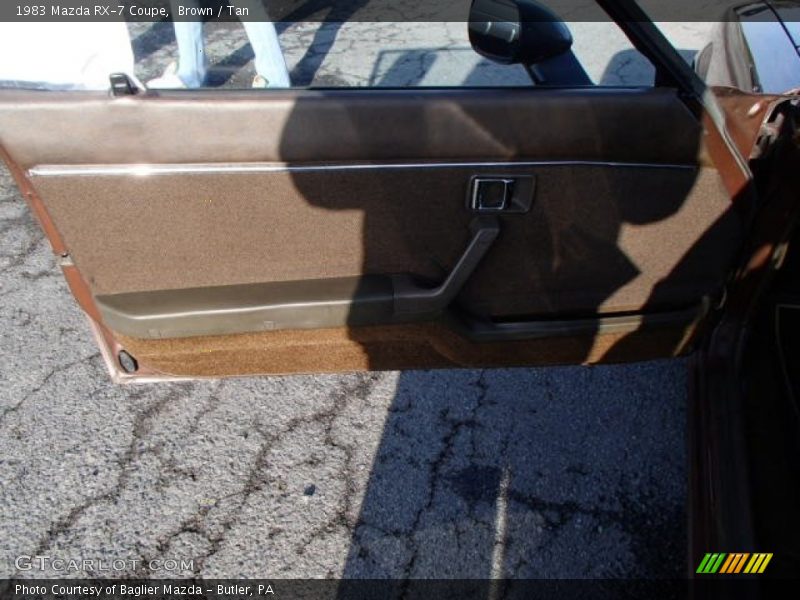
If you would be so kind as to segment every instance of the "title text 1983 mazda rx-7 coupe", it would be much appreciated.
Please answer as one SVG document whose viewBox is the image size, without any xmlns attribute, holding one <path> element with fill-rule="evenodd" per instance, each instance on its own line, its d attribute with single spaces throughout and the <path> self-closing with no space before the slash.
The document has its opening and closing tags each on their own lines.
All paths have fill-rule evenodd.
<svg viewBox="0 0 800 600">
<path fill-rule="evenodd" d="M 726 24 L 696 65 L 710 80 L 723 64 L 746 65 L 747 84 L 728 69 L 728 87 L 708 87 L 633 1 L 599 2 L 656 70 L 656 87 L 603 88 L 590 85 L 570 49 L 570 32 L 551 11 L 530 0 L 476 0 L 467 26 L 475 50 L 497 62 L 524 64 L 538 85 L 504 89 L 209 91 L 153 92 L 114 77 L 114 93 L 0 90 L 0 147 L 5 160 L 57 253 L 70 289 L 86 315 L 116 381 L 252 374 L 461 366 L 514 366 L 632 361 L 692 353 L 694 369 L 690 427 L 692 443 L 692 535 L 694 551 L 765 548 L 774 554 L 773 575 L 799 569 L 798 539 L 785 533 L 800 531 L 798 449 L 800 258 L 791 241 L 800 206 L 800 165 L 797 97 L 755 93 L 764 62 L 745 11 Z"/>
</svg>

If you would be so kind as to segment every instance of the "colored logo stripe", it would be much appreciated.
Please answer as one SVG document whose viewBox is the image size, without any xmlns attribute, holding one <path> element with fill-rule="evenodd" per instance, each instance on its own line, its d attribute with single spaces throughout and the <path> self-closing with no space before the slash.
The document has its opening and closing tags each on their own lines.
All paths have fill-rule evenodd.
<svg viewBox="0 0 800 600">
<path fill-rule="evenodd" d="M 745 563 L 750 555 L 749 553 L 742 553 L 740 559 L 732 572 L 737 574 L 740 573 L 743 568 L 745 564 Z"/>
<path fill-rule="evenodd" d="M 707 553 L 698 568 L 697 573 L 710 574 L 718 573 L 717 572 L 727 554 L 724 553 Z"/>
<path fill-rule="evenodd" d="M 772 553 L 706 553 L 703 559 L 697 569 L 696 573 L 701 574 L 737 574 L 741 573 L 752 574 L 759 574 L 764 572 L 773 555 Z"/>
<path fill-rule="evenodd" d="M 764 560 L 762 563 L 758 572 L 760 574 L 764 572 L 767 566 L 767 565 L 771 560 L 773 556 L 773 553 L 767 553 Z"/>
<path fill-rule="evenodd" d="M 744 573 L 763 573 L 767 565 L 773 556 L 772 552 L 767 554 L 754 554 L 744 571 Z"/>
<path fill-rule="evenodd" d="M 725 574 L 731 574 L 740 572 L 749 554 L 750 553 L 733 553 L 728 555 L 728 558 L 723 565 L 719 572 Z"/>
<path fill-rule="evenodd" d="M 738 554 L 729 554 L 727 558 L 720 569 L 720 573 L 731 573 L 730 569 L 732 564 L 738 560 L 739 556 Z"/>
<path fill-rule="evenodd" d="M 699 573 L 704 573 L 708 562 L 709 562 L 711 554 L 707 553 L 706 553 L 703 559 L 698 567 L 696 571 L 696 573 L 701 574 Z"/>
</svg>

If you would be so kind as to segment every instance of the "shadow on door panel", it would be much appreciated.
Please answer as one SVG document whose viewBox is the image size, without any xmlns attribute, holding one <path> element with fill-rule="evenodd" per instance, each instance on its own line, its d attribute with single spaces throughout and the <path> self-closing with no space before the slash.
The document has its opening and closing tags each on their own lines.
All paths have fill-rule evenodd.
<svg viewBox="0 0 800 600">
<path fill-rule="evenodd" d="M 190 290 L 211 286 L 297 281 L 304 305 L 301 320 L 275 321 L 266 330 L 216 336 L 183 337 L 160 333 L 151 339 L 122 330 L 122 342 L 144 363 L 164 372 L 195 375 L 459 366 L 493 366 L 635 360 L 674 355 L 685 350 L 707 299 L 718 294 L 740 243 L 743 227 L 715 168 L 700 161 L 700 127 L 670 90 L 581 92 L 517 91 L 509 92 L 401 92 L 296 94 L 285 118 L 277 153 L 289 164 L 272 171 L 219 174 L 163 174 L 161 180 L 124 181 L 120 201 L 138 194 L 149 208 L 139 235 L 131 229 L 120 234 L 147 255 L 144 239 L 183 213 L 197 222 L 178 231 L 175 245 L 115 283 L 113 269 L 100 278 L 109 255 L 99 252 L 94 285 L 106 292 L 164 289 L 171 280 Z M 414 296 L 429 295 L 455 271 L 471 242 L 477 214 L 468 205 L 474 177 L 530 178 L 535 183 L 529 211 L 492 214 L 500 233 L 465 280 L 452 305 L 438 316 L 406 302 L 398 315 L 397 277 Z M 206 259 L 209 268 L 185 268 L 173 274 L 176 251 Z M 56 212 L 77 195 L 48 190 L 46 182 L 38 182 Z M 189 192 L 171 195 L 173 205 L 156 202 L 164 183 Z M 191 211 L 203 193 L 216 201 L 201 211 Z M 625 353 L 609 350 L 626 335 Z M 62 222 L 69 227 L 71 211 L 64 209 Z M 339 299 L 331 290 L 352 289 Z M 320 296 L 309 298 L 311 281 Z"/>
</svg>

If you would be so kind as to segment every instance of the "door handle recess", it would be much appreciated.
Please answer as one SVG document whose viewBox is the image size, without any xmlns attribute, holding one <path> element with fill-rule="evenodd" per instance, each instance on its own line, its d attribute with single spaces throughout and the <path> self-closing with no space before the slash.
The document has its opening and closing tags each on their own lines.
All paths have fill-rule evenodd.
<svg viewBox="0 0 800 600">
<path fill-rule="evenodd" d="M 394 314 L 398 317 L 413 317 L 433 316 L 443 311 L 453 301 L 477 267 L 499 235 L 500 227 L 498 217 L 481 215 L 474 218 L 470 224 L 472 236 L 468 245 L 452 270 L 441 284 L 433 288 L 421 287 L 407 274 L 393 276 Z"/>
</svg>

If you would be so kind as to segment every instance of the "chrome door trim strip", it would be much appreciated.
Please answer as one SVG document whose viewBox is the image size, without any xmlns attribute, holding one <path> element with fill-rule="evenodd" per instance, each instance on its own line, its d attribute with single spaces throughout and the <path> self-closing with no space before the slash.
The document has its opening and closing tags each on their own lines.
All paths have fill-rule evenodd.
<svg viewBox="0 0 800 600">
<path fill-rule="evenodd" d="M 697 170 L 700 165 L 691 165 L 583 160 L 555 161 L 499 161 L 465 162 L 417 162 L 395 163 L 359 163 L 304 165 L 284 163 L 209 163 L 114 165 L 44 165 L 36 166 L 28 170 L 28 175 L 36 177 L 81 176 L 137 176 L 142 177 L 154 175 L 240 173 L 270 173 L 287 172 L 291 173 L 384 170 L 441 169 L 454 168 L 493 168 L 583 166 L 598 167 Z"/>
</svg>

